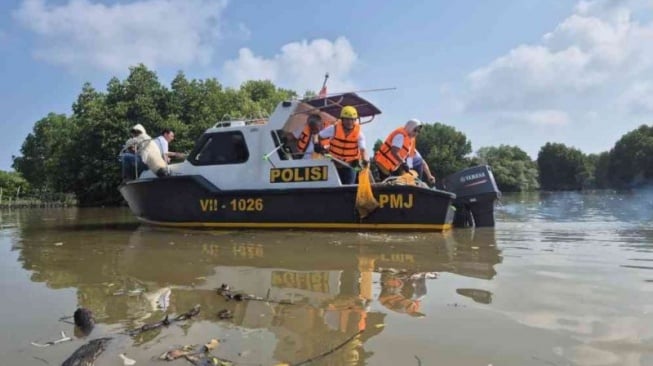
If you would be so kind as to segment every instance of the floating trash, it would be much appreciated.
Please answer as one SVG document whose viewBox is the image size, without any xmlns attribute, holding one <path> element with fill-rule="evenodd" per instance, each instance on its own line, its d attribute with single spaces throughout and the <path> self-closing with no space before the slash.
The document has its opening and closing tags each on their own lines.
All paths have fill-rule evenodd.
<svg viewBox="0 0 653 366">
<path fill-rule="evenodd" d="M 123 364 L 127 366 L 133 365 L 137 362 L 136 361 L 127 357 L 123 354 L 119 354 L 120 358 L 123 360 Z"/>
</svg>

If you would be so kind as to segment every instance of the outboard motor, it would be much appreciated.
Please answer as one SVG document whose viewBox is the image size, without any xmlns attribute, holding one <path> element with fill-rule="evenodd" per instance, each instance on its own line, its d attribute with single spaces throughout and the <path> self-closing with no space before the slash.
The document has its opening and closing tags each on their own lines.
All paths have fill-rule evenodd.
<svg viewBox="0 0 653 366">
<path fill-rule="evenodd" d="M 443 181 L 444 189 L 456 194 L 456 198 L 453 203 L 456 209 L 456 212 L 453 223 L 455 227 L 468 227 L 472 226 L 481 227 L 491 227 L 495 226 L 494 212 L 494 203 L 501 195 L 489 166 L 485 165 L 465 169 L 448 176 Z"/>
</svg>

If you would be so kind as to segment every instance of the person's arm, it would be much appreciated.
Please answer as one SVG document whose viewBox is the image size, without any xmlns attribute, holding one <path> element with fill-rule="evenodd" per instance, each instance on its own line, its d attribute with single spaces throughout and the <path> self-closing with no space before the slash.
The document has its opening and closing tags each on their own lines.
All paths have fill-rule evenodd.
<svg viewBox="0 0 653 366">
<path fill-rule="evenodd" d="M 137 144 L 137 142 L 135 138 L 129 138 L 124 145 L 121 151 L 121 153 L 127 152 L 131 153 L 135 153 L 135 148 Z"/>
<path fill-rule="evenodd" d="M 335 125 L 331 125 L 321 130 L 318 135 L 319 135 L 320 138 L 333 138 L 333 137 L 335 134 Z"/>
<path fill-rule="evenodd" d="M 436 178 L 431 174 L 430 169 L 427 163 L 425 161 L 424 163 L 424 172 L 426 173 L 428 182 L 431 184 L 433 184 L 436 182 Z"/>
<path fill-rule="evenodd" d="M 401 168 L 406 172 L 408 172 L 409 168 L 404 159 L 399 155 L 399 151 L 403 148 L 404 141 L 404 137 L 402 134 L 398 134 L 393 138 L 391 147 L 390 152 L 399 163 Z"/>
<path fill-rule="evenodd" d="M 429 167 L 428 163 L 422 158 L 420 153 L 416 149 L 416 155 L 420 156 L 420 157 L 422 160 L 422 165 L 427 179 L 430 184 L 434 184 L 436 180 L 434 176 L 432 174 Z"/>
<path fill-rule="evenodd" d="M 366 142 L 364 134 L 361 132 L 358 137 L 358 145 L 361 155 L 362 160 L 363 160 L 366 165 L 369 163 L 369 158 L 367 152 L 366 146 Z"/>
<path fill-rule="evenodd" d="M 175 152 L 171 152 L 169 151 L 166 155 L 169 157 L 181 158 L 182 159 L 186 157 L 186 154 L 182 153 Z"/>
<path fill-rule="evenodd" d="M 405 162 L 404 161 L 399 154 L 399 152 L 401 149 L 400 147 L 392 146 L 390 151 L 394 158 L 401 163 Z"/>
</svg>

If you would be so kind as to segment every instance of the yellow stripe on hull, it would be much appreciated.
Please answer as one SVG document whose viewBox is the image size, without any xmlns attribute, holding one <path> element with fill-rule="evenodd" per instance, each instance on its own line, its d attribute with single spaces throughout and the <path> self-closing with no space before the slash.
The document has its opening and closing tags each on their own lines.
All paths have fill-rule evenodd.
<svg viewBox="0 0 653 366">
<path fill-rule="evenodd" d="M 452 229 L 452 224 L 385 224 L 363 223 L 267 223 L 239 222 L 166 222 L 154 221 L 142 218 L 138 219 L 149 224 L 171 227 L 194 228 L 256 228 L 279 229 L 343 229 L 347 230 L 358 229 L 389 230 L 415 230 L 444 231 Z"/>
</svg>

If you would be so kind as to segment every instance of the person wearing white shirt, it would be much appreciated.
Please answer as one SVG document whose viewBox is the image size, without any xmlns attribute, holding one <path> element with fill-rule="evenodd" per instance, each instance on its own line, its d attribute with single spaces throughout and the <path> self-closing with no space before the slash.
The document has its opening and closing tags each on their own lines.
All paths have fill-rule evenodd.
<svg viewBox="0 0 653 366">
<path fill-rule="evenodd" d="M 143 171 L 148 169 L 147 165 L 146 165 L 138 153 L 138 151 L 144 142 L 150 140 L 151 138 L 146 132 L 144 127 L 140 124 L 135 124 L 130 131 L 131 137 L 126 142 L 122 150 L 120 156 L 122 164 L 122 176 L 124 180 L 136 179 Z"/>
<path fill-rule="evenodd" d="M 157 137 L 154 141 L 159 148 L 162 157 L 166 163 L 170 163 L 170 157 L 185 158 L 185 154 L 182 153 L 172 152 L 169 151 L 169 144 L 174 140 L 175 136 L 174 132 L 169 129 L 164 129 L 161 135 Z"/>
<path fill-rule="evenodd" d="M 389 135 L 376 153 L 374 158 L 376 167 L 378 168 L 379 174 L 382 180 L 391 175 L 401 175 L 409 172 L 412 167 L 416 157 L 422 158 L 415 146 L 415 139 L 421 130 L 422 126 L 422 122 L 416 119 L 411 119 L 402 127 L 397 128 Z M 436 180 L 431 174 L 426 164 L 422 164 L 423 169 L 429 183 L 433 184 Z"/>
</svg>

